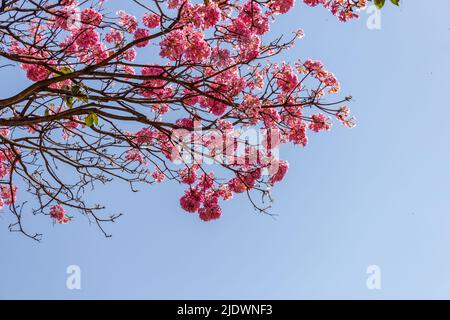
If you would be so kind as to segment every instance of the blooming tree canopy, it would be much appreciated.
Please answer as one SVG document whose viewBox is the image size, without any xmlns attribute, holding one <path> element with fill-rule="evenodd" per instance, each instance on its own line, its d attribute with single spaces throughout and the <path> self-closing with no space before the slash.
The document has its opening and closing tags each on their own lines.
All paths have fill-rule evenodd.
<svg viewBox="0 0 450 320">
<path fill-rule="evenodd" d="M 101 204 L 89 204 L 84 197 L 85 192 L 99 183 L 108 183 L 114 179 L 126 181 L 133 190 L 136 183 L 157 183 L 172 180 L 185 186 L 185 193 L 179 195 L 180 207 L 206 222 L 221 217 L 221 203 L 232 198 L 234 194 L 245 193 L 258 212 L 267 213 L 271 187 L 283 179 L 288 169 L 288 163 L 278 157 L 277 149 L 288 142 L 305 147 L 309 134 L 330 130 L 333 119 L 351 128 L 354 124 L 346 104 L 350 97 L 339 97 L 339 81 L 320 61 L 310 59 L 277 63 L 275 56 L 293 46 L 303 35 L 303 30 L 291 30 L 282 36 L 269 32 L 271 23 L 293 8 L 295 0 L 167 0 L 89 1 L 61 0 L 1 1 L 0 16 L 0 51 L 2 72 L 22 73 L 28 82 L 13 95 L 0 98 L 0 207 L 8 207 L 16 220 L 9 227 L 38 241 L 41 235 L 28 232 L 23 218 L 30 212 L 47 216 L 50 222 L 66 224 L 82 213 L 96 223 L 105 235 L 104 223 L 115 220 L 119 215 L 103 215 Z M 366 0 L 302 0 L 309 6 L 322 6 L 343 22 L 357 17 L 357 10 L 365 7 Z M 21 198 L 26 192 L 36 199 L 30 210 Z"/>
</svg>

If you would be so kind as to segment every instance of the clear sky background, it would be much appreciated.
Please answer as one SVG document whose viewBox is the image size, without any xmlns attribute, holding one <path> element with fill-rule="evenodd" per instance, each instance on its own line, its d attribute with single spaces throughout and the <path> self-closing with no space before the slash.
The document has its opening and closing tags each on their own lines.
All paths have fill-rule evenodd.
<svg viewBox="0 0 450 320">
<path fill-rule="evenodd" d="M 183 211 L 177 203 L 183 188 L 173 183 L 142 187 L 140 193 L 131 193 L 126 185 L 114 184 L 97 189 L 88 196 L 106 203 L 111 212 L 126 213 L 116 224 L 105 226 L 114 236 L 107 240 L 85 217 L 79 217 L 69 224 L 52 226 L 46 217 L 29 218 L 28 228 L 45 234 L 40 244 L 6 229 L 11 220 L 7 211 L 0 213 L 0 298 L 123 299 L 281 299 L 346 298 L 372 299 L 389 298 L 450 298 L 450 128 L 449 124 L 450 112 L 450 2 L 446 0 L 405 1 L 399 9 L 387 3 L 381 17 L 381 30 L 369 30 L 365 24 L 369 15 L 363 12 L 359 21 L 341 24 L 323 8 L 308 8 L 298 1 L 295 9 L 272 25 L 272 35 L 302 27 L 307 36 L 283 58 L 289 61 L 308 58 L 319 59 L 339 78 L 344 93 L 355 97 L 351 106 L 359 125 L 350 131 L 336 123 L 331 132 L 310 135 L 310 143 L 306 148 L 284 147 L 279 154 L 291 164 L 287 178 L 274 189 L 275 202 L 271 212 L 278 215 L 277 220 L 256 214 L 244 196 L 224 203 L 222 219 L 204 224 L 196 216 Z M 23 74 L 11 70 L 0 79 L 2 98 L 19 91 L 25 82 Z M 67 290 L 66 285 L 66 267 L 77 264 L 81 269 L 81 290 Z M 366 268 L 375 264 L 381 268 L 381 290 L 368 290 Z"/>
</svg>

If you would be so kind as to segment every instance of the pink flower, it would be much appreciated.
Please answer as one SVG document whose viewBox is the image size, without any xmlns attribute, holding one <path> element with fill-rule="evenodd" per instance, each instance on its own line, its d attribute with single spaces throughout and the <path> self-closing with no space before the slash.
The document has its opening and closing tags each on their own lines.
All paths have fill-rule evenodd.
<svg viewBox="0 0 450 320">
<path fill-rule="evenodd" d="M 134 135 L 133 142 L 134 142 L 140 146 L 144 144 L 151 144 L 153 143 L 153 139 L 155 139 L 157 135 L 156 132 L 152 131 L 152 129 L 148 128 L 142 128 Z"/>
<path fill-rule="evenodd" d="M 214 26 L 218 23 L 220 19 L 221 11 L 216 2 L 210 1 L 209 5 L 207 6 L 202 7 L 203 9 L 203 28 L 206 29 Z"/>
<path fill-rule="evenodd" d="M 267 16 L 263 14 L 260 5 L 254 1 L 250 0 L 243 7 L 238 17 L 238 19 L 246 24 L 247 28 L 258 35 L 262 35 L 269 31 L 269 20 Z"/>
<path fill-rule="evenodd" d="M 340 20 L 344 22 L 351 19 L 357 18 L 358 16 L 354 11 L 356 6 L 357 9 L 363 9 L 366 5 L 366 0 L 357 1 L 355 2 L 351 1 L 335 0 L 303 0 L 307 5 L 312 6 L 318 6 L 316 5 L 321 4 L 326 8 L 335 16 Z"/>
<path fill-rule="evenodd" d="M 137 55 L 136 50 L 133 48 L 129 48 L 123 55 L 123 59 L 131 62 L 135 60 Z"/>
<path fill-rule="evenodd" d="M 146 13 L 143 17 L 142 19 L 145 26 L 149 28 L 155 28 L 159 26 L 160 24 L 160 16 L 156 14 L 150 13 Z"/>
<path fill-rule="evenodd" d="M 285 94 L 289 93 L 296 88 L 299 84 L 298 78 L 297 77 L 293 71 L 291 67 L 291 66 L 284 64 L 281 68 L 276 74 L 277 84 L 280 88 Z"/>
<path fill-rule="evenodd" d="M 10 132 L 10 130 L 8 128 L 4 127 L 0 127 L 0 136 L 6 137 L 9 136 Z"/>
<path fill-rule="evenodd" d="M 228 65 L 232 63 L 233 60 L 230 56 L 230 51 L 226 49 L 223 49 L 219 47 L 214 47 L 212 50 L 211 59 L 212 57 L 212 63 L 220 67 L 223 67 Z"/>
<path fill-rule="evenodd" d="M 232 178 L 229 182 L 229 189 L 234 192 L 237 193 L 242 193 L 249 189 L 248 188 L 248 187 L 242 179 L 238 177 L 234 177 L 236 178 Z"/>
<path fill-rule="evenodd" d="M 191 185 L 197 180 L 197 173 L 198 167 L 196 166 L 194 166 L 190 168 L 186 168 L 182 170 L 180 170 L 179 175 L 180 173 L 181 182 Z"/>
<path fill-rule="evenodd" d="M 167 99 L 172 95 L 172 91 L 171 86 L 167 85 L 166 81 L 162 79 L 158 79 L 157 76 L 164 77 L 164 69 L 159 66 L 147 66 L 142 68 L 141 73 L 144 77 L 145 76 L 155 77 L 144 81 L 142 85 L 141 94 L 146 97 L 151 98 L 155 96 L 162 99 Z"/>
<path fill-rule="evenodd" d="M 2 178 L 2 179 L 9 175 L 11 172 L 11 167 L 8 165 L 4 163 L 0 163 L 0 178 Z"/>
<path fill-rule="evenodd" d="M 231 190 L 229 185 L 227 184 L 222 184 L 219 188 L 216 194 L 224 200 L 228 200 L 232 198 L 233 197 L 233 193 Z"/>
<path fill-rule="evenodd" d="M 77 0 L 60 0 L 60 5 L 63 6 L 70 6 L 74 5 Z"/>
<path fill-rule="evenodd" d="M 12 188 L 8 185 L 2 185 L 0 188 L 0 196 L 3 200 L 6 205 L 8 205 L 12 204 L 16 202 L 16 198 L 17 188 L 16 186 L 12 186 Z"/>
<path fill-rule="evenodd" d="M 76 44 L 81 48 L 91 48 L 95 46 L 98 42 L 100 38 L 100 37 L 97 31 L 91 28 L 83 28 L 78 31 L 75 35 L 76 40 Z"/>
<path fill-rule="evenodd" d="M 219 219 L 222 213 L 222 210 L 219 205 L 215 204 L 211 204 L 213 205 L 205 205 L 204 207 L 199 209 L 199 215 L 200 219 L 206 222 L 212 220 Z"/>
<path fill-rule="evenodd" d="M 281 181 L 284 177 L 288 170 L 289 166 L 288 162 L 283 160 L 273 162 L 269 170 L 270 171 L 276 170 L 274 174 L 273 172 L 269 180 L 269 183 L 273 185 L 275 183 Z"/>
<path fill-rule="evenodd" d="M 278 13 L 282 14 L 286 13 L 294 6 L 295 2 L 295 0 L 273 0 L 269 2 L 269 6 L 274 13 Z M 305 2 L 318 2 L 322 0 L 320 0 L 305 0 Z"/>
<path fill-rule="evenodd" d="M 153 171 L 152 176 L 155 180 L 155 181 L 159 183 L 164 181 L 166 176 L 165 175 L 163 172 L 161 172 L 157 167 L 154 172 Z"/>
<path fill-rule="evenodd" d="M 30 65 L 26 67 L 27 76 L 31 81 L 35 81 L 36 82 L 41 81 L 47 79 L 50 74 L 50 72 L 45 66 L 39 65 Z"/>
<path fill-rule="evenodd" d="M 91 8 L 87 8 L 82 10 L 81 15 L 81 19 L 82 23 L 92 26 L 97 27 L 102 23 L 103 17 L 100 13 L 95 10 Z"/>
<path fill-rule="evenodd" d="M 209 110 L 213 115 L 219 116 L 223 114 L 226 110 L 228 106 L 228 105 L 220 101 L 219 102 L 220 96 L 217 95 L 217 100 L 212 98 L 206 97 L 200 100 L 200 105 L 205 108 Z M 214 97 L 214 94 L 210 94 L 213 95 Z"/>
<path fill-rule="evenodd" d="M 105 36 L 105 41 L 109 43 L 119 44 L 120 43 L 123 41 L 124 37 L 123 33 L 117 30 L 111 29 Z"/>
<path fill-rule="evenodd" d="M 327 117 L 321 113 L 314 115 L 313 114 L 311 118 L 312 118 L 311 122 L 309 125 L 309 129 L 316 132 L 327 130 L 329 130 L 331 128 L 331 124 L 327 121 L 329 120 L 328 117 Z"/>
<path fill-rule="evenodd" d="M 289 133 L 289 140 L 293 142 L 295 144 L 299 144 L 305 147 L 308 142 L 308 138 L 306 134 L 306 125 L 304 122 L 300 121 L 295 124 L 291 129 Z"/>
<path fill-rule="evenodd" d="M 168 6 L 170 9 L 174 9 L 179 7 L 185 0 L 168 0 Z"/>
<path fill-rule="evenodd" d="M 139 30 L 138 28 L 134 34 L 135 41 L 136 40 L 137 40 L 145 38 L 149 36 L 150 34 L 148 30 L 139 28 Z M 148 45 L 150 41 L 151 40 L 144 40 L 137 43 L 136 42 L 136 47 L 144 47 Z"/>
<path fill-rule="evenodd" d="M 187 60 L 199 63 L 207 59 L 211 54 L 211 49 L 208 44 L 204 39 L 203 33 L 199 32 L 196 32 L 189 34 L 188 38 L 189 38 L 186 42 L 187 45 L 185 53 L 185 56 Z"/>
<path fill-rule="evenodd" d="M 133 148 L 128 150 L 125 155 L 125 159 L 132 162 L 137 162 L 142 165 L 146 165 L 147 163 L 147 162 L 142 154 L 139 150 Z"/>
<path fill-rule="evenodd" d="M 198 187 L 204 190 L 211 188 L 213 186 L 215 177 L 214 173 L 210 172 L 212 173 L 207 174 L 203 173 L 200 178 L 199 180 Z"/>
<path fill-rule="evenodd" d="M 185 193 L 180 199 L 180 204 L 183 209 L 188 212 L 193 212 L 191 213 L 197 212 L 200 207 L 202 198 L 200 193 L 197 191 L 193 189 L 188 189 Z"/>
<path fill-rule="evenodd" d="M 125 31 L 132 33 L 136 32 L 138 25 L 137 19 L 133 16 L 128 14 L 125 12 L 121 10 L 117 12 L 117 14 L 119 17 L 119 21 L 120 25 L 124 28 Z"/>
<path fill-rule="evenodd" d="M 55 28 L 60 28 L 64 30 L 68 30 L 68 31 L 76 29 L 77 25 L 79 22 L 80 17 L 79 16 L 79 12 L 76 7 L 71 7 L 69 6 L 60 10 L 56 10 L 54 13 L 54 20 L 52 26 Z"/>
<path fill-rule="evenodd" d="M 200 63 L 210 57 L 211 53 L 211 49 L 208 44 L 204 39 L 203 33 L 191 30 L 176 30 L 171 32 L 161 41 L 160 46 L 161 48 L 160 55 L 173 61 L 183 58 L 196 63 Z"/>
<path fill-rule="evenodd" d="M 336 118 L 344 125 L 350 128 L 353 128 L 355 125 L 355 118 L 353 117 L 349 117 L 350 111 L 351 110 L 347 107 L 349 106 L 343 106 L 338 110 L 336 114 Z"/>
<path fill-rule="evenodd" d="M 180 30 L 176 30 L 169 33 L 169 35 L 164 38 L 160 43 L 161 50 L 160 53 L 161 57 L 167 58 L 173 61 L 175 61 L 181 58 L 186 49 L 185 38 L 184 32 Z"/>
<path fill-rule="evenodd" d="M 65 215 L 65 209 L 59 204 L 58 204 L 50 208 L 50 217 L 54 219 L 56 221 L 61 224 L 64 224 L 70 221 L 70 218 Z"/>
</svg>

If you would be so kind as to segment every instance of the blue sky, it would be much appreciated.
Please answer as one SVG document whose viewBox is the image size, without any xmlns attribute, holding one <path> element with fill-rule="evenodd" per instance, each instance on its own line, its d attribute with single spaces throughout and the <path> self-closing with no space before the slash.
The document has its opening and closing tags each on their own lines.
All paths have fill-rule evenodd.
<svg viewBox="0 0 450 320">
<path fill-rule="evenodd" d="M 284 147 L 279 154 L 291 163 L 287 178 L 275 187 L 272 213 L 278 215 L 277 220 L 256 214 L 244 196 L 224 203 L 224 215 L 220 220 L 206 224 L 181 209 L 177 203 L 183 188 L 171 183 L 142 188 L 140 193 L 131 193 L 126 185 L 114 184 L 97 189 L 88 196 L 103 201 L 112 211 L 126 213 L 117 223 L 107 227 L 114 237 L 107 239 L 82 216 L 66 226 L 50 226 L 46 217 L 31 218 L 29 227 L 44 233 L 44 241 L 37 243 L 6 230 L 10 220 L 7 212 L 0 213 L 0 298 L 73 299 L 143 298 L 148 299 L 274 299 L 351 298 L 367 299 L 394 298 L 450 298 L 450 232 L 450 199 L 449 102 L 450 2 L 443 0 L 429 1 L 404 1 L 400 9 L 387 4 L 382 13 L 380 31 L 366 28 L 367 13 L 362 13 L 360 21 L 341 24 L 322 8 L 308 8 L 299 2 L 292 12 L 278 20 L 272 27 L 273 34 L 302 27 L 307 36 L 283 58 L 289 61 L 308 58 L 320 59 L 341 81 L 343 93 L 355 97 L 351 106 L 359 125 L 350 130 L 335 124 L 331 132 L 311 135 L 307 148 Z M 81 290 L 67 290 L 66 285 L 66 267 L 77 264 L 81 269 Z M 367 290 L 366 267 L 377 264 L 381 270 L 382 290 Z M 20 90 L 24 83 L 22 75 L 2 77 L 2 97 Z"/>
</svg>

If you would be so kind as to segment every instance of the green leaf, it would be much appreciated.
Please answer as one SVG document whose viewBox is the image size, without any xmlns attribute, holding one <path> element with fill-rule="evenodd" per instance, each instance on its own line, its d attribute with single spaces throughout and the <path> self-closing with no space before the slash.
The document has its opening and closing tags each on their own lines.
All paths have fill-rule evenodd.
<svg viewBox="0 0 450 320">
<path fill-rule="evenodd" d="M 374 0 L 374 3 L 377 8 L 380 9 L 384 6 L 385 2 L 385 0 Z"/>
<path fill-rule="evenodd" d="M 88 103 L 89 101 L 88 97 L 86 96 L 79 96 L 81 97 L 77 97 L 76 100 L 84 103 Z"/>
<path fill-rule="evenodd" d="M 392 3 L 395 5 L 399 6 L 400 4 L 400 0 L 391 0 L 391 4 Z"/>
<path fill-rule="evenodd" d="M 82 84 L 78 85 L 79 84 L 72 86 L 71 91 L 71 92 L 73 96 L 76 100 L 84 103 L 88 103 L 89 102 L 89 98 L 87 92 L 83 96 L 81 93 L 83 86 Z M 76 96 L 78 97 L 75 97 Z"/>
<path fill-rule="evenodd" d="M 72 85 L 71 92 L 73 95 L 77 95 L 80 91 L 80 89 L 81 89 L 79 85 L 74 85 L 73 87 Z"/>
<path fill-rule="evenodd" d="M 90 113 L 89 115 L 85 117 L 84 121 L 86 125 L 90 127 L 95 124 L 96 125 L 98 125 L 98 116 L 94 113 Z"/>
<path fill-rule="evenodd" d="M 50 109 L 48 108 L 46 108 L 44 115 L 47 116 L 51 115 L 50 114 Z"/>
<path fill-rule="evenodd" d="M 71 109 L 73 106 L 73 102 L 74 104 L 73 99 L 73 97 L 68 97 L 66 100 L 66 104 L 69 109 Z"/>
<path fill-rule="evenodd" d="M 93 113 L 91 114 L 93 118 L 93 120 L 95 124 L 95 125 L 99 126 L 98 125 L 99 120 L 97 115 Z"/>
<path fill-rule="evenodd" d="M 72 69 L 70 67 L 64 66 L 66 67 L 61 68 L 59 71 L 63 74 L 68 74 L 72 72 Z"/>
</svg>

